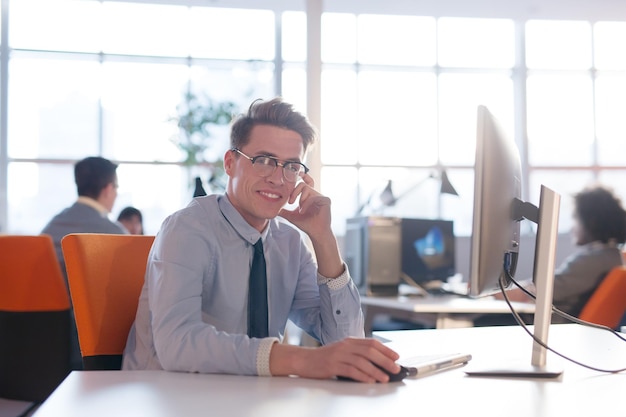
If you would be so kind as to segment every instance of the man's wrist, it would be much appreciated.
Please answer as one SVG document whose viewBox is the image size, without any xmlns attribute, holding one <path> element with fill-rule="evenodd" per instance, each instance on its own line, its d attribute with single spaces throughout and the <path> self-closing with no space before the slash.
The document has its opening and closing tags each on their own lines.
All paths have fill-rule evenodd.
<svg viewBox="0 0 626 417">
<path fill-rule="evenodd" d="M 334 278 L 325 277 L 318 272 L 317 277 L 317 282 L 319 286 L 326 284 L 329 288 L 333 290 L 337 290 L 343 288 L 349 282 L 350 278 L 347 267 L 344 262 L 343 267 L 343 272 L 338 276 Z"/>
<path fill-rule="evenodd" d="M 280 341 L 276 338 L 266 338 L 262 339 L 258 347 L 256 360 L 257 366 L 257 375 L 262 376 L 272 376 L 270 369 L 270 357 L 271 351 L 274 345 Z"/>
</svg>

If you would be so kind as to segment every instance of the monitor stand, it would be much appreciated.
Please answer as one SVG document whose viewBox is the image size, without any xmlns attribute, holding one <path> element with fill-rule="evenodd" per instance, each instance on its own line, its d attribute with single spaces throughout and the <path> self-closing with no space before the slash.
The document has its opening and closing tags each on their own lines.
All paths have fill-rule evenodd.
<svg viewBox="0 0 626 417">
<path fill-rule="evenodd" d="M 547 365 L 541 366 L 525 365 L 521 364 L 517 366 L 503 367 L 490 369 L 488 368 L 466 371 L 467 376 L 482 377 L 520 378 L 533 378 L 552 379 L 559 378 L 563 372 L 561 367 L 550 367 Z"/>
<path fill-rule="evenodd" d="M 547 349 L 536 341 L 541 341 L 544 345 L 548 346 L 548 332 L 551 321 L 556 247 L 556 243 L 558 235 L 558 219 L 560 203 L 560 195 L 542 185 L 541 187 L 540 202 L 537 222 L 538 226 L 535 251 L 533 278 L 536 289 L 536 306 L 534 318 L 534 338 L 533 342 L 531 364 L 518 366 L 514 365 L 493 369 L 467 369 L 466 374 L 470 376 L 508 377 L 527 378 L 557 378 L 564 372 L 560 368 L 553 366 L 547 367 Z"/>
</svg>

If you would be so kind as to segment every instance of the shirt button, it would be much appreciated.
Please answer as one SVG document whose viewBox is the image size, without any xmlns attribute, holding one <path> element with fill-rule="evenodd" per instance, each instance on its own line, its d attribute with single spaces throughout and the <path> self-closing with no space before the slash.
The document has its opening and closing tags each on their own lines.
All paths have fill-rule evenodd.
<svg viewBox="0 0 626 417">
<path fill-rule="evenodd" d="M 341 313 L 341 310 L 336 310 L 335 314 L 336 313 L 338 315 L 342 314 Z"/>
</svg>

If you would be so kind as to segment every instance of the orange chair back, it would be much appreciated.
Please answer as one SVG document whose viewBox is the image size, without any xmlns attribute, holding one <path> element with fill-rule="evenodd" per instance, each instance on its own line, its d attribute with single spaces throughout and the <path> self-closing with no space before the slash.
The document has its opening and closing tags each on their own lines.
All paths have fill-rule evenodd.
<svg viewBox="0 0 626 417">
<path fill-rule="evenodd" d="M 71 320 L 69 295 L 56 254 L 52 239 L 49 235 L 0 235 L 0 397 L 37 403 L 43 401 L 62 381 L 70 371 L 70 326 Z"/>
<path fill-rule="evenodd" d="M 69 309 L 69 297 L 60 266 L 56 257 L 52 239 L 49 235 L 30 236 L 26 235 L 0 235 L 0 310 L 17 312 L 36 311 L 59 311 Z"/>
<path fill-rule="evenodd" d="M 603 280 L 583 308 L 579 317 L 582 320 L 598 324 L 604 325 L 613 329 L 617 329 L 623 316 L 626 311 L 626 266 L 619 266 L 612 269 Z"/>
<path fill-rule="evenodd" d="M 120 369 L 122 356 L 126 343 L 128 334 L 135 317 L 140 293 L 143 285 L 148 255 L 155 236 L 80 233 L 66 235 L 62 240 L 62 246 L 70 288 L 84 368 L 88 370 L 101 369 Z"/>
</svg>

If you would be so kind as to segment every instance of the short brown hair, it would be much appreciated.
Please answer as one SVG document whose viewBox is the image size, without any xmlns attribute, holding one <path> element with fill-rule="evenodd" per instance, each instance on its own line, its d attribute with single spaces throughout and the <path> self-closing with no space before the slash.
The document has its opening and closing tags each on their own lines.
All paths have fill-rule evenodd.
<svg viewBox="0 0 626 417">
<path fill-rule="evenodd" d="M 74 164 L 74 174 L 78 195 L 97 199 L 100 195 L 103 189 L 116 180 L 116 173 L 117 165 L 107 159 L 100 157 L 88 157 Z"/>
<path fill-rule="evenodd" d="M 248 143 L 252 128 L 257 125 L 270 125 L 280 127 L 297 132 L 302 138 L 305 152 L 311 144 L 315 142 L 317 135 L 316 129 L 309 121 L 307 117 L 295 110 L 292 104 L 285 102 L 281 97 L 277 97 L 268 101 L 264 101 L 260 99 L 255 100 L 249 107 L 247 114 L 241 114 L 234 119 L 231 129 L 230 142 L 231 148 L 241 148 Z"/>
</svg>

